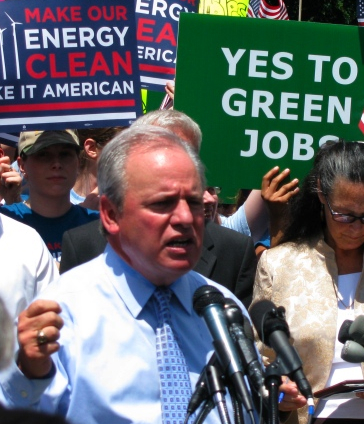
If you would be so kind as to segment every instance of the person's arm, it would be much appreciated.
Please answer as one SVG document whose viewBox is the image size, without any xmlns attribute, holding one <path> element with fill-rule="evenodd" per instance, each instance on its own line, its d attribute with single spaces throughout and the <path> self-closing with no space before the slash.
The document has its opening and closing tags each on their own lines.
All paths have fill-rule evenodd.
<svg viewBox="0 0 364 424">
<path fill-rule="evenodd" d="M 267 247 L 261 244 L 259 244 L 255 247 L 255 251 L 256 255 L 258 261 L 259 260 L 262 254 L 266 249 L 267 251 Z"/>
<path fill-rule="evenodd" d="M 63 320 L 59 315 L 61 308 L 57 302 L 49 300 L 36 300 L 18 316 L 18 350 L 11 364 L 1 376 L 0 395 L 0 402 L 11 408 L 37 409 L 44 412 L 64 414 L 65 410 L 60 407 L 61 403 L 69 397 L 69 380 L 65 370 L 57 354 L 60 347 L 58 341 L 63 324 Z M 47 337 L 46 343 L 39 344 L 38 333 L 41 329 Z"/>
<path fill-rule="evenodd" d="M 247 222 L 245 210 L 245 204 L 238 209 L 235 213 L 228 217 L 222 216 L 224 215 L 219 215 L 221 224 L 224 227 L 229 228 L 236 231 L 246 235 L 251 236 L 251 234 L 249 226 Z"/>
<path fill-rule="evenodd" d="M 254 243 L 256 243 L 260 240 L 267 230 L 269 226 L 269 213 L 260 190 L 252 190 L 244 203 L 235 213 L 228 217 L 218 215 L 221 225 L 252 237 Z"/>
<path fill-rule="evenodd" d="M 282 185 L 283 180 L 288 176 L 290 171 L 286 169 L 277 175 L 280 167 L 276 166 L 263 176 L 261 190 L 252 190 L 244 204 L 229 218 L 222 217 L 222 225 L 226 226 L 249 235 L 253 238 L 254 243 L 257 243 L 262 237 L 269 227 L 271 238 L 271 247 L 275 246 L 282 234 L 284 212 L 289 199 L 299 191 L 297 178 L 286 184 Z M 242 230 L 244 224 L 248 227 L 250 234 Z"/>
<path fill-rule="evenodd" d="M 248 197 L 243 206 L 244 206 L 246 216 L 246 220 L 250 229 L 251 235 L 253 239 L 254 243 L 258 242 L 262 237 L 268 228 L 269 226 L 269 213 L 265 203 L 262 197 L 261 190 L 252 190 Z"/>
<path fill-rule="evenodd" d="M 296 178 L 285 184 L 283 184 L 284 180 L 289 176 L 290 170 L 286 169 L 279 173 L 279 167 L 277 166 L 273 168 L 263 177 L 261 195 L 265 202 L 269 211 L 270 225 L 270 233 L 271 241 L 270 246 L 273 247 L 277 245 L 283 234 L 286 215 L 287 205 L 290 198 L 297 194 L 299 190 L 298 185 L 299 181 Z"/>
</svg>

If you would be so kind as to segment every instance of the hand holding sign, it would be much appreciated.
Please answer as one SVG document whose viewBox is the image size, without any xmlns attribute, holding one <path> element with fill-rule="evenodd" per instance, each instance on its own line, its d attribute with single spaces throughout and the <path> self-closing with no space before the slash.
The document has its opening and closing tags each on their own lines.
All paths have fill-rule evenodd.
<svg viewBox="0 0 364 424">
<path fill-rule="evenodd" d="M 282 235 L 283 222 L 285 215 L 285 211 L 288 202 L 291 197 L 297 194 L 299 190 L 298 185 L 298 179 L 296 178 L 284 184 L 283 184 L 290 173 L 290 169 L 285 169 L 278 174 L 280 167 L 276 166 L 263 176 L 261 194 L 269 210 L 270 218 L 271 247 L 275 246 Z"/>
</svg>

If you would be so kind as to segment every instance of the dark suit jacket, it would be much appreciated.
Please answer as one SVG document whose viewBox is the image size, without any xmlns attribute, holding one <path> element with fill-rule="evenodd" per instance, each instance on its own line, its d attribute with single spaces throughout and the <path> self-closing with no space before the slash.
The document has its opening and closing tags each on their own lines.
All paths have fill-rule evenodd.
<svg viewBox="0 0 364 424">
<path fill-rule="evenodd" d="M 226 287 L 231 291 L 248 307 L 251 301 L 254 280 L 257 263 L 253 242 L 250 237 L 208 221 L 205 227 L 205 232 L 201 257 L 194 270 Z M 60 268 L 61 273 L 90 260 L 102 253 L 107 243 L 106 239 L 99 230 L 99 221 L 95 221 L 64 232 L 62 246 L 62 254 Z"/>
</svg>

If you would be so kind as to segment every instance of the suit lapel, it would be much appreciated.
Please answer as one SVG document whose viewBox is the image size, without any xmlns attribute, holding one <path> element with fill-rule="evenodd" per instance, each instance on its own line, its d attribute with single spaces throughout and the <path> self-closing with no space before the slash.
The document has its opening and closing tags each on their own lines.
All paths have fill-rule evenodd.
<svg viewBox="0 0 364 424">
<path fill-rule="evenodd" d="M 203 246 L 201 256 L 199 260 L 194 269 L 197 272 L 209 278 L 211 277 L 215 264 L 217 260 L 216 256 L 213 252 L 214 244 L 213 240 L 210 235 L 209 230 L 209 226 L 205 224 L 205 231 L 203 241 Z"/>
</svg>

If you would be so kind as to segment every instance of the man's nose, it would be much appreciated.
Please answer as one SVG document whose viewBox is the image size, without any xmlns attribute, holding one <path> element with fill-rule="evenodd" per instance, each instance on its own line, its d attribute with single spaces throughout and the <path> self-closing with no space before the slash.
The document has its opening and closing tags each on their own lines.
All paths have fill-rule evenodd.
<svg viewBox="0 0 364 424">
<path fill-rule="evenodd" d="M 52 156 L 51 160 L 51 164 L 53 168 L 58 168 L 62 167 L 62 165 L 60 155 L 55 155 L 53 156 Z"/>
<path fill-rule="evenodd" d="M 204 204 L 215 203 L 215 199 L 214 199 L 213 195 L 211 195 L 209 191 L 205 190 L 203 196 L 203 202 Z"/>
<path fill-rule="evenodd" d="M 186 201 L 181 199 L 176 206 L 176 207 L 173 212 L 171 223 L 174 225 L 180 224 L 181 225 L 191 225 L 193 222 L 193 215 L 189 205 Z"/>
</svg>

